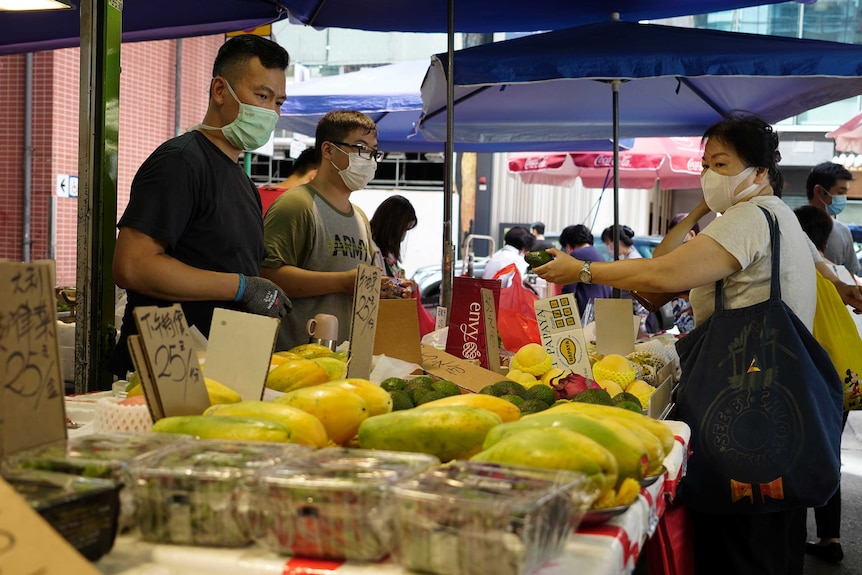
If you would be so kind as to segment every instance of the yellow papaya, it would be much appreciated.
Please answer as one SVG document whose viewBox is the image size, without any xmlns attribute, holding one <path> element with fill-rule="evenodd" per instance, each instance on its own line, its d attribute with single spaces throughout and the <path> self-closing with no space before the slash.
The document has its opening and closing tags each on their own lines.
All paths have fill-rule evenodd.
<svg viewBox="0 0 862 575">
<path fill-rule="evenodd" d="M 269 372 L 265 384 L 268 388 L 285 393 L 302 388 L 320 384 L 329 381 L 329 375 L 326 369 L 308 359 L 292 359 L 282 363 Z"/>
<path fill-rule="evenodd" d="M 320 385 L 334 387 L 339 387 L 353 392 L 360 396 L 366 403 L 369 417 L 391 412 L 393 407 L 392 397 L 388 392 L 372 381 L 360 378 L 349 378 L 332 381 Z"/>
<path fill-rule="evenodd" d="M 275 399 L 274 402 L 289 405 L 307 412 L 318 418 L 323 425 L 330 439 L 337 444 L 343 444 L 355 436 L 360 425 L 368 416 L 367 404 L 361 397 L 352 391 L 342 388 L 317 385 L 316 386 L 297 389 Z"/>
<path fill-rule="evenodd" d="M 575 402 L 570 402 L 564 404 L 556 405 L 549 410 L 559 410 L 581 412 L 585 411 L 600 416 L 607 415 L 630 420 L 639 423 L 645 427 L 659 439 L 665 453 L 669 453 L 673 447 L 675 440 L 673 432 L 667 425 L 660 421 L 643 414 L 622 408 L 617 407 Z"/>
<path fill-rule="evenodd" d="M 649 465 L 645 476 L 650 476 L 656 474 L 661 470 L 665 455 L 661 441 L 644 426 L 634 420 L 612 417 L 605 417 L 601 421 L 615 421 L 629 429 L 639 437 L 648 452 Z"/>
<path fill-rule="evenodd" d="M 571 413 L 550 413 L 545 411 L 525 416 L 520 421 L 497 426 L 488 433 L 483 448 L 487 449 L 506 437 L 526 429 L 538 429 L 561 428 L 580 433 L 594 440 L 610 451 L 617 461 L 618 473 L 616 488 L 620 485 L 625 478 L 632 478 L 639 482 L 648 472 L 650 462 L 647 450 L 638 435 L 617 421 L 610 419 L 599 420 L 585 414 Z"/>
<path fill-rule="evenodd" d="M 315 343 L 309 343 L 305 344 L 301 344 L 286 351 L 307 359 L 311 359 L 317 357 L 327 357 L 332 355 L 333 351 L 326 346 Z"/>
<path fill-rule="evenodd" d="M 487 394 L 467 393 L 442 398 L 418 405 L 415 409 L 423 409 L 431 407 L 460 405 L 481 408 L 491 411 L 499 415 L 503 422 L 513 422 L 518 420 L 521 416 L 520 409 L 512 403 L 504 399 Z"/>
<path fill-rule="evenodd" d="M 489 430 L 502 422 L 500 416 L 486 409 L 467 406 L 440 406 L 421 409 L 408 409 L 371 417 L 361 423 L 358 434 L 360 447 L 367 449 L 378 449 L 424 453 L 436 456 L 444 462 L 456 459 L 466 459 L 480 451 L 486 435 Z"/>
<path fill-rule="evenodd" d="M 213 405 L 204 412 L 204 416 L 241 417 L 248 417 L 280 423 L 291 431 L 291 442 L 320 448 L 328 445 L 329 439 L 322 423 L 313 415 L 294 407 L 269 401 L 244 401 L 239 403 L 218 405 Z"/>
<path fill-rule="evenodd" d="M 315 357 L 310 360 L 326 370 L 329 377 L 329 381 L 343 379 L 346 377 L 347 369 L 347 365 L 345 361 L 329 356 L 327 357 Z"/>
<path fill-rule="evenodd" d="M 208 395 L 211 405 L 227 404 L 236 403 L 242 401 L 241 396 L 234 390 L 215 380 L 205 377 L 204 380 Z M 141 396 L 143 393 L 139 378 L 137 378 L 137 384 L 128 389 L 127 393 L 127 397 Z"/>
<path fill-rule="evenodd" d="M 526 429 L 509 436 L 470 458 L 474 461 L 527 466 L 570 471 L 580 471 L 594 481 L 597 488 L 603 493 L 613 489 L 617 481 L 618 471 L 616 460 L 610 452 L 595 441 L 582 434 L 565 429 L 556 427 L 541 429 Z"/>
<path fill-rule="evenodd" d="M 282 424 L 261 419 L 242 417 L 229 417 L 192 415 L 190 416 L 171 416 L 156 421 L 152 429 L 153 432 L 193 435 L 203 439 L 216 439 L 275 442 L 291 442 L 291 431 Z"/>
</svg>

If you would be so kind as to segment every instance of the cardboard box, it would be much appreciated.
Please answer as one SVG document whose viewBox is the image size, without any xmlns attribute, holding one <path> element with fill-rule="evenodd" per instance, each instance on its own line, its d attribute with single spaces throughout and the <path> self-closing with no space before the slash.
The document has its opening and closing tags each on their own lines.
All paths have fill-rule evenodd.
<svg viewBox="0 0 862 575">
<path fill-rule="evenodd" d="M 421 365 L 422 359 L 418 321 L 418 300 L 410 298 L 408 299 L 388 299 L 380 300 L 378 309 L 377 328 L 375 336 L 373 353 L 377 356 L 381 354 Z"/>
</svg>

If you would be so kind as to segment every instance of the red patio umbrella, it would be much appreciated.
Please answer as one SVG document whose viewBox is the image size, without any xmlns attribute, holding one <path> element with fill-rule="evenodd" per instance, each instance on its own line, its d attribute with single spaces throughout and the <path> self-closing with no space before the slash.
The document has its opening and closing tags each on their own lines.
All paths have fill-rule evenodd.
<svg viewBox="0 0 862 575">
<path fill-rule="evenodd" d="M 652 188 L 658 179 L 662 189 L 700 188 L 702 150 L 700 137 L 666 137 L 662 138 L 635 138 L 632 148 L 619 153 L 620 186 L 627 188 Z M 585 187 L 602 188 L 612 183 L 613 175 L 613 153 L 608 151 L 590 152 L 562 152 L 509 154 L 508 172 L 517 174 L 523 182 L 567 186 L 579 178 Z"/>
<path fill-rule="evenodd" d="M 862 153 L 862 111 L 833 131 L 826 134 L 826 137 L 835 139 L 836 151 L 843 152 Z"/>
</svg>

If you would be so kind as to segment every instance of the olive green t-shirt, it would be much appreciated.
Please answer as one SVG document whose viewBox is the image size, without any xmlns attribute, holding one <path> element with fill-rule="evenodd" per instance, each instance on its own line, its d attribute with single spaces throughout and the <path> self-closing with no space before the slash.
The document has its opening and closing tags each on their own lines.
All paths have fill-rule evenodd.
<svg viewBox="0 0 862 575">
<path fill-rule="evenodd" d="M 373 265 L 374 252 L 369 222 L 362 210 L 353 205 L 348 213 L 339 211 L 321 196 L 309 183 L 292 189 L 278 197 L 270 207 L 264 218 L 264 243 L 267 254 L 262 267 L 273 268 L 289 265 L 312 271 L 345 271 L 354 269 L 361 263 Z M 276 350 L 283 350 L 308 342 L 306 322 L 320 312 L 335 315 L 339 322 L 339 343 L 348 340 L 352 307 L 352 293 L 332 293 L 305 298 L 291 298 L 293 309 L 282 321 Z"/>
</svg>

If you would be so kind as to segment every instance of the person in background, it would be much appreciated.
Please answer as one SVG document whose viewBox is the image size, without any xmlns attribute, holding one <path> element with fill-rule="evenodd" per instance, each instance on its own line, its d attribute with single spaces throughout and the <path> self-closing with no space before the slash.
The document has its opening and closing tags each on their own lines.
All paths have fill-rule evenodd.
<svg viewBox="0 0 862 575">
<path fill-rule="evenodd" d="M 671 300 L 671 304 L 674 316 L 674 323 L 681 334 L 685 334 L 690 332 L 694 329 L 695 323 L 693 313 L 687 292 L 680 294 Z M 683 243 L 687 242 L 694 238 L 700 231 L 700 227 L 697 221 L 694 225 L 683 238 Z M 679 213 L 669 222 L 668 231 L 672 229 L 684 219 L 688 214 L 686 213 Z"/>
<path fill-rule="evenodd" d="M 306 323 L 318 313 L 327 313 L 337 316 L 339 323 L 339 344 L 348 339 L 353 305 L 353 297 L 359 264 L 374 265 L 374 251 L 370 223 L 362 210 L 351 202 L 351 193 L 364 188 L 373 179 L 381 153 L 377 148 L 377 129 L 373 120 L 361 112 L 349 110 L 336 110 L 326 114 L 318 123 L 316 130 L 316 153 L 320 161 L 318 172 L 308 184 L 296 187 L 278 197 L 264 216 L 264 243 L 267 253 L 260 274 L 281 286 L 293 301 L 294 308 L 291 314 L 283 320 L 276 345 L 276 350 L 285 350 L 307 342 Z"/>
<path fill-rule="evenodd" d="M 510 264 L 515 264 L 523 281 L 529 267 L 524 258 L 524 254 L 532 249 L 534 237 L 529 230 L 522 226 L 513 226 L 504 236 L 505 245 L 490 257 L 485 266 L 482 279 L 492 279 L 502 269 Z M 500 278 L 503 287 L 511 286 L 512 274 L 508 274 Z"/>
<path fill-rule="evenodd" d="M 405 272 L 401 265 L 402 257 L 401 248 L 408 231 L 416 227 L 417 221 L 415 210 L 409 200 L 399 194 L 387 198 L 376 209 L 370 221 L 375 250 L 375 265 L 383 269 L 388 286 L 383 286 L 383 297 L 401 298 L 418 297 L 414 282 L 406 278 Z M 417 306 L 420 337 L 434 330 L 435 319 L 419 302 Z"/>
<path fill-rule="evenodd" d="M 844 556 L 840 541 L 841 511 L 841 491 L 840 486 L 835 493 L 824 506 L 814 509 L 814 514 L 818 541 L 808 541 L 805 546 L 806 553 L 831 563 L 838 563 L 842 561 Z M 798 207 L 794 211 L 803 230 L 808 236 L 821 255 L 825 252 L 832 237 L 832 232 L 835 221 L 826 211 L 820 207 L 810 204 Z M 849 412 L 844 410 L 842 421 L 842 432 L 846 424 Z"/>
<path fill-rule="evenodd" d="M 642 257 L 640 253 L 634 246 L 633 240 L 635 233 L 629 226 L 621 225 L 619 228 L 619 259 L 624 260 L 638 258 Z M 607 250 L 611 260 L 614 258 L 614 226 L 608 226 L 602 232 L 601 239 Z"/>
<path fill-rule="evenodd" d="M 161 144 L 143 163 L 132 181 L 129 202 L 120 220 L 112 271 L 117 286 L 126 289 L 128 298 L 118 344 L 111 358 L 111 371 L 122 379 L 133 367 L 127 344 L 128 336 L 138 333 L 131 310 L 139 306 L 181 304 L 187 321 L 208 337 L 214 307 L 224 307 L 275 317 L 284 317 L 291 305 L 285 293 L 270 280 L 259 277 L 260 263 L 265 256 L 260 199 L 256 187 L 237 163 L 242 151 L 259 148 L 271 137 L 285 96 L 285 70 L 289 64 L 289 54 L 278 44 L 257 35 L 243 35 L 228 39 L 219 50 L 214 63 L 208 107 L 202 123 L 186 133 Z"/>
<path fill-rule="evenodd" d="M 562 250 L 577 259 L 588 261 L 605 261 L 600 252 L 593 246 L 594 240 L 592 232 L 584 225 L 579 224 L 565 227 L 562 231 L 559 239 Z M 576 299 L 580 316 L 583 317 L 588 305 L 592 303 L 595 298 L 609 298 L 612 294 L 612 287 L 599 284 L 586 284 L 578 282 L 563 285 L 560 293 L 573 293 Z"/>
<path fill-rule="evenodd" d="M 731 115 L 706 130 L 702 177 L 703 201 L 667 233 L 652 257 L 595 263 L 560 256 L 533 271 L 548 281 L 566 283 L 573 281 L 608 284 L 618 288 L 655 293 L 674 293 L 689 290 L 697 325 L 707 320 L 714 312 L 715 282 L 723 280 L 726 308 L 737 310 L 769 299 L 772 264 L 769 227 L 760 207 L 767 209 L 780 224 L 780 284 L 782 298 L 809 330 L 813 328 L 816 294 L 814 265 L 805 235 L 791 209 L 775 194 L 784 186 L 779 167 L 778 137 L 770 125 L 755 116 Z M 803 573 L 805 533 L 795 527 L 803 509 L 763 514 L 741 514 L 729 508 L 727 515 L 690 511 L 693 526 L 695 571 L 700 575 L 713 574 L 728 575 L 799 574 Z M 722 213 L 689 242 L 682 241 L 696 223 L 711 211 Z"/>
<path fill-rule="evenodd" d="M 319 161 L 316 156 L 315 148 L 307 148 L 301 152 L 294 162 L 289 176 L 284 180 L 278 183 L 261 186 L 259 190 L 261 196 L 262 208 L 262 213 L 265 214 L 267 210 L 274 200 L 284 192 L 297 186 L 305 184 L 311 181 L 316 174 L 319 167 Z"/>
<path fill-rule="evenodd" d="M 378 206 L 370 221 L 371 231 L 375 249 L 375 265 L 383 269 L 386 277 L 392 280 L 392 285 L 390 289 L 400 297 L 410 297 L 414 286 L 413 282 L 406 278 L 404 270 L 401 266 L 402 257 L 401 248 L 407 232 L 417 226 L 417 218 L 412 204 L 404 197 L 400 195 L 395 195 L 387 198 Z"/>
<path fill-rule="evenodd" d="M 836 264 L 845 266 L 848 271 L 855 276 L 860 275 L 860 265 L 855 252 L 854 244 L 851 233 L 848 227 L 835 217 L 845 209 L 849 187 L 849 183 L 853 178 L 852 174 L 842 165 L 831 162 L 824 162 L 811 169 L 806 182 L 806 192 L 808 199 L 808 204 L 824 211 L 833 218 L 833 225 L 823 256 L 828 260 Z"/>
<path fill-rule="evenodd" d="M 545 224 L 542 222 L 537 222 L 531 225 L 531 234 L 535 237 L 531 250 L 534 251 L 542 251 L 554 247 L 552 243 L 544 238 Z"/>
</svg>

